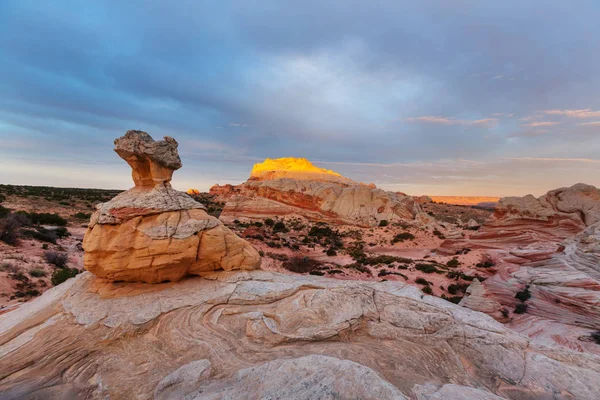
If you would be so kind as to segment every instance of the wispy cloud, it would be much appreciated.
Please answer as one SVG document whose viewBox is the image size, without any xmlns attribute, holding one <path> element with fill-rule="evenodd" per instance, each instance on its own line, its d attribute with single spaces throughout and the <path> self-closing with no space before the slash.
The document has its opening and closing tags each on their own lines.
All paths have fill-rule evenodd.
<svg viewBox="0 0 600 400">
<path fill-rule="evenodd" d="M 417 122 L 432 123 L 451 126 L 452 125 L 480 126 L 489 127 L 495 126 L 499 119 L 495 118 L 490 118 L 475 120 L 458 119 L 454 118 L 434 116 L 421 116 L 419 117 L 414 117 L 406 118 L 406 121 L 411 122 Z"/>
<path fill-rule="evenodd" d="M 493 77 L 492 80 L 495 80 L 500 79 L 504 77 L 504 75 L 497 75 Z"/>
<path fill-rule="evenodd" d="M 537 127 L 548 126 L 552 126 L 560 124 L 560 122 L 540 121 L 538 122 L 534 122 L 526 124 L 521 125 L 521 126 L 526 127 Z"/>
<path fill-rule="evenodd" d="M 576 158 L 553 158 L 525 157 L 523 158 L 504 158 L 505 160 L 518 161 L 526 161 L 535 162 L 540 161 L 561 162 L 566 162 L 589 163 L 596 163 L 600 164 L 600 159 Z"/>
<path fill-rule="evenodd" d="M 600 121 L 592 121 L 594 122 L 589 122 L 579 123 L 576 125 L 581 126 L 600 126 Z"/>
<path fill-rule="evenodd" d="M 545 110 L 543 114 L 550 115 L 556 115 L 565 116 L 571 118 L 587 118 L 600 117 L 600 111 L 593 111 L 590 109 L 571 110 L 567 109 L 563 110 L 557 109 L 551 110 Z"/>
<path fill-rule="evenodd" d="M 238 123 L 229 123 L 229 126 L 234 127 L 247 127 L 250 125 Z"/>
<path fill-rule="evenodd" d="M 546 134 L 550 131 L 547 130 L 528 130 L 530 131 L 519 132 L 512 134 L 508 136 L 509 138 L 518 137 L 534 137 Z"/>
</svg>

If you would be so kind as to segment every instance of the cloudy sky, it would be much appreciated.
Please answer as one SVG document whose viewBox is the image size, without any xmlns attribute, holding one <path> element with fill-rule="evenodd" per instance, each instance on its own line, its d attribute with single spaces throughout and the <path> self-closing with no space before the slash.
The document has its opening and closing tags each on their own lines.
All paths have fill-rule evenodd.
<svg viewBox="0 0 600 400">
<path fill-rule="evenodd" d="M 168 135 L 177 138 L 184 167 L 174 175 L 174 187 L 206 190 L 214 183 L 238 183 L 246 179 L 253 164 L 267 157 L 301 156 L 356 180 L 375 183 L 380 187 L 416 194 L 447 195 L 538 195 L 550 189 L 582 182 L 600 186 L 600 4 L 597 0 L 483 1 L 479 0 L 363 1 L 356 0 L 248 1 L 70 1 L 0 0 L 0 183 L 111 188 L 131 187 L 128 166 L 112 151 L 113 139 L 130 129 L 144 129 L 156 138 Z"/>
</svg>

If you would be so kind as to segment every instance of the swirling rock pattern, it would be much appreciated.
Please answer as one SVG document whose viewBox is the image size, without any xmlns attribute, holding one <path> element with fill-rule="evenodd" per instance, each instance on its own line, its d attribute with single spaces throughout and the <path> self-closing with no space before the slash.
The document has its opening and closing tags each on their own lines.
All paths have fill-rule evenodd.
<svg viewBox="0 0 600 400">
<path fill-rule="evenodd" d="M 418 289 L 398 282 L 358 282 L 256 271 L 233 271 L 156 285 L 113 283 L 85 273 L 50 290 L 35 301 L 23 305 L 19 310 L 0 316 L 0 391 L 7 398 L 171 399 L 291 398 L 298 399 L 499 399 L 535 399 L 539 398 L 574 399 L 600 399 L 600 356 L 541 346 L 482 314 L 421 293 Z"/>
</svg>

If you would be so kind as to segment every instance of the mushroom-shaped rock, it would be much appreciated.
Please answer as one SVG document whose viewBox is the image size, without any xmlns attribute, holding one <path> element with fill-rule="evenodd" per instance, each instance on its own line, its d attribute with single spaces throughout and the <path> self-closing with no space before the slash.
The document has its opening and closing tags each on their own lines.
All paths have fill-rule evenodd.
<svg viewBox="0 0 600 400">
<path fill-rule="evenodd" d="M 258 268 L 260 264 L 260 257 L 257 251 L 246 241 L 237 236 L 217 219 L 207 214 L 203 205 L 197 202 L 185 193 L 174 190 L 169 183 L 173 172 L 181 166 L 176 140 L 166 137 L 164 141 L 155 141 L 144 131 L 128 131 L 125 136 L 115 140 L 115 150 L 132 168 L 135 187 L 118 195 L 107 203 L 99 204 L 90 221 L 83 243 L 85 268 L 100 277 L 115 281 L 138 281 L 152 283 L 167 281 L 176 281 L 187 275 L 199 275 L 218 270 L 248 270 Z"/>
</svg>

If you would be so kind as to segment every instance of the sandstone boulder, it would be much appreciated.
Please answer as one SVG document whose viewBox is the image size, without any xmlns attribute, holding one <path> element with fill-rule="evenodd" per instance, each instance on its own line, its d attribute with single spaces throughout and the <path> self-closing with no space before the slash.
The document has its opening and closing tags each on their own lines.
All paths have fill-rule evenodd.
<svg viewBox="0 0 600 400">
<path fill-rule="evenodd" d="M 138 281 L 150 283 L 179 280 L 187 275 L 199 275 L 216 270 L 253 269 L 259 266 L 260 258 L 257 252 L 249 243 L 235 235 L 217 219 L 207 214 L 204 206 L 186 194 L 173 189 L 170 184 L 173 171 L 181 167 L 176 141 L 170 137 L 156 143 L 146 132 L 130 131 L 115 141 L 115 150 L 132 168 L 135 187 L 118 195 L 107 203 L 99 204 L 96 211 L 92 216 L 83 243 L 85 268 L 100 277 L 115 281 Z"/>
</svg>

